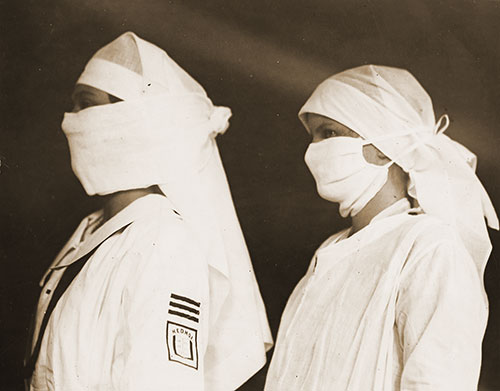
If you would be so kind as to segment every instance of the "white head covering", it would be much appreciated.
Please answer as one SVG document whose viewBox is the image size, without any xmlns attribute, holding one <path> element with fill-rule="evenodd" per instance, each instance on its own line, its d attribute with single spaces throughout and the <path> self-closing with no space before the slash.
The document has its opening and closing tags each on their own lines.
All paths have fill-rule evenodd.
<svg viewBox="0 0 500 391">
<path fill-rule="evenodd" d="M 273 345 L 265 311 L 241 229 L 236 214 L 215 139 L 216 135 L 226 130 L 231 113 L 229 108 L 214 106 L 201 86 L 161 49 L 141 39 L 131 32 L 127 32 L 97 52 L 87 65 L 77 83 L 89 85 L 120 98 L 123 102 L 89 108 L 79 112 L 77 122 L 82 120 L 81 114 L 91 113 L 84 120 L 94 121 L 95 129 L 86 125 L 87 132 L 67 131 L 78 127 L 64 126 L 65 122 L 73 120 L 73 114 L 66 113 L 63 127 L 68 138 L 74 168 L 89 194 L 104 194 L 158 184 L 196 234 L 211 267 L 210 280 L 212 302 L 218 303 L 219 313 L 210 312 L 211 332 L 206 358 L 208 371 L 205 375 L 208 389 L 236 389 L 265 363 L 265 352 Z"/>
<path fill-rule="evenodd" d="M 448 116 L 444 116 L 436 123 L 431 99 L 415 78 L 406 70 L 382 66 L 367 65 L 351 69 L 332 76 L 320 84 L 299 112 L 299 117 L 306 127 L 306 113 L 314 113 L 331 118 L 355 131 L 363 138 L 370 141 L 388 157 L 399 165 L 410 177 L 408 192 L 426 213 L 438 217 L 455 228 L 475 262 L 481 277 L 490 252 L 491 246 L 484 218 L 490 227 L 498 229 L 499 223 L 492 204 L 484 188 L 475 174 L 476 156 L 461 145 L 443 134 L 449 123 Z"/>
</svg>

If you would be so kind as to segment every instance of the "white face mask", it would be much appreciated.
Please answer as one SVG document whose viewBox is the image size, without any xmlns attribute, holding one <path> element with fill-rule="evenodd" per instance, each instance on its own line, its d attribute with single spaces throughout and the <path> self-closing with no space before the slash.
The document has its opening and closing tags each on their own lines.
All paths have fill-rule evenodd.
<svg viewBox="0 0 500 391">
<path fill-rule="evenodd" d="M 386 182 L 388 177 L 388 169 L 393 161 L 381 166 L 368 163 L 363 156 L 363 146 L 371 143 L 370 141 L 349 137 L 333 137 L 322 141 L 310 144 L 305 154 L 305 161 L 315 179 L 319 195 L 329 201 L 339 203 L 339 210 L 342 217 L 354 216 L 362 210 L 366 205 L 380 190 Z"/>
<path fill-rule="evenodd" d="M 211 108 L 207 103 L 196 96 L 183 98 L 182 107 L 174 102 L 175 96 L 165 95 L 90 107 L 75 113 L 66 113 L 62 123 L 62 128 L 68 140 L 73 170 L 89 195 L 103 195 L 125 190 L 144 188 L 156 184 L 168 183 L 198 170 L 205 164 L 212 155 L 214 142 L 212 134 L 218 123 L 227 123 L 227 118 L 220 115 L 212 123 Z"/>
</svg>

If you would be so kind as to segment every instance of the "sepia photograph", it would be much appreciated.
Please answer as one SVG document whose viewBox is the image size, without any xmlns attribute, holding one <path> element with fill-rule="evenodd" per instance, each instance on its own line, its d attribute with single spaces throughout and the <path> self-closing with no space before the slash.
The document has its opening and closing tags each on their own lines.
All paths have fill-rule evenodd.
<svg viewBox="0 0 500 391">
<path fill-rule="evenodd" d="M 500 391 L 500 0 L 141 0 L 0 0 L 0 113 L 0 391 Z"/>
</svg>

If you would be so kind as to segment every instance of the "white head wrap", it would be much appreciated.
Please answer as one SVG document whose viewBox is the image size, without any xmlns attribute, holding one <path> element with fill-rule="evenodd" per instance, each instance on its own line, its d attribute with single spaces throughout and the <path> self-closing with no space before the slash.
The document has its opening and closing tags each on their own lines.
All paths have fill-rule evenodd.
<svg viewBox="0 0 500 391">
<path fill-rule="evenodd" d="M 499 229 L 499 222 L 491 201 L 475 173 L 476 156 L 464 147 L 443 134 L 449 123 L 448 116 L 444 116 L 436 123 L 431 99 L 415 78 L 406 70 L 382 66 L 367 65 L 351 69 L 332 76 L 320 84 L 299 112 L 299 117 L 306 127 L 306 113 L 314 113 L 328 117 L 352 129 L 365 139 L 370 141 L 389 158 L 397 163 L 410 177 L 408 192 L 426 213 L 438 217 L 455 228 L 482 275 L 491 250 L 491 246 L 485 222 L 494 229 Z"/>
<path fill-rule="evenodd" d="M 213 106 L 202 87 L 161 49 L 129 31 L 98 51 L 89 62 L 77 83 L 89 85 L 120 98 L 123 102 L 91 107 L 74 114 L 66 113 L 63 127 L 69 142 L 73 167 L 89 194 L 106 194 L 158 184 L 193 230 L 207 257 L 210 267 L 211 301 L 220 309 L 219 313 L 210 312 L 211 334 L 205 360 L 210 363 L 206 375 L 207 389 L 236 389 L 265 363 L 265 351 L 271 347 L 272 341 L 265 310 L 233 204 L 228 184 L 215 140 L 216 135 L 227 130 L 230 108 Z M 79 126 L 64 126 L 72 121 L 91 121 L 92 127 L 87 123 L 85 132 L 71 131 Z"/>
</svg>

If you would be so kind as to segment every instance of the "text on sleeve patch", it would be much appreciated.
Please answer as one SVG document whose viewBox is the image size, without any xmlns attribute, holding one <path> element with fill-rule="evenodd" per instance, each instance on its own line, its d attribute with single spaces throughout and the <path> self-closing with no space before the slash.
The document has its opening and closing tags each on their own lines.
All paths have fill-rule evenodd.
<svg viewBox="0 0 500 391">
<path fill-rule="evenodd" d="M 171 321 L 167 321 L 166 337 L 169 360 L 172 361 L 177 362 L 197 370 L 198 366 L 197 330 Z"/>
</svg>

